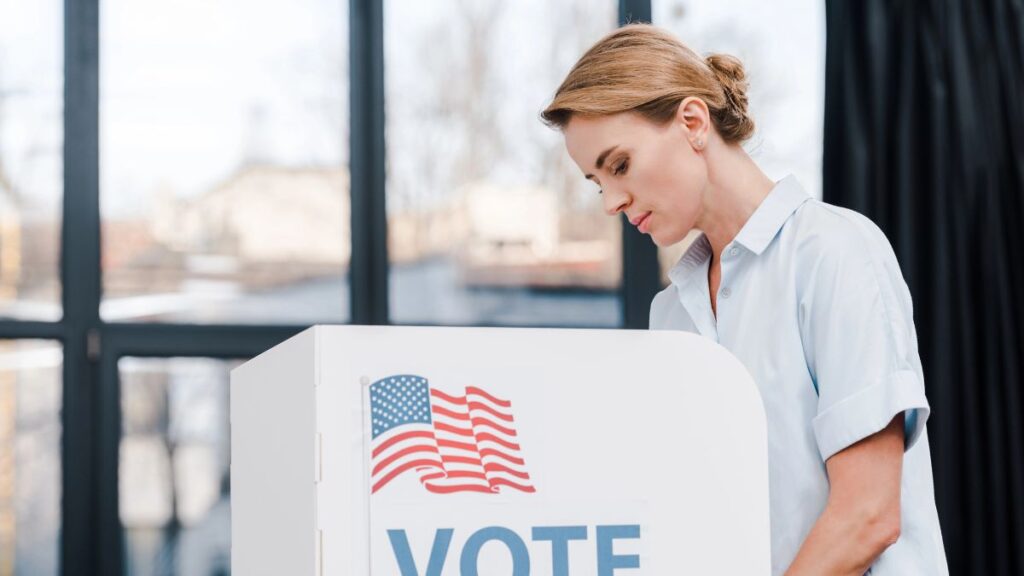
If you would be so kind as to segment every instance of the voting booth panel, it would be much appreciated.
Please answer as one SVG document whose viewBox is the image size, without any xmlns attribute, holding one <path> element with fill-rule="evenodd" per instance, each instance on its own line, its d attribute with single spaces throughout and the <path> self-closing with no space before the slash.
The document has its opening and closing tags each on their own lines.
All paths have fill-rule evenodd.
<svg viewBox="0 0 1024 576">
<path fill-rule="evenodd" d="M 231 372 L 232 465 L 232 567 L 235 574 L 388 575 L 499 575 L 768 574 L 770 570 L 767 451 L 763 408 L 754 382 L 738 360 L 715 342 L 683 332 L 600 330 L 321 326 L 305 331 Z"/>
</svg>

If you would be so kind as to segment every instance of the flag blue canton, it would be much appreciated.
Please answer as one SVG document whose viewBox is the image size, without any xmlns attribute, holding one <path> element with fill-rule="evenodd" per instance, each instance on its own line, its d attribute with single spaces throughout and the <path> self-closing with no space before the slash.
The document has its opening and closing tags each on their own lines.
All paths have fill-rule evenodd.
<svg viewBox="0 0 1024 576">
<path fill-rule="evenodd" d="M 374 438 L 398 426 L 406 424 L 431 424 L 431 415 L 428 384 L 426 378 L 410 375 L 387 377 L 370 385 L 370 396 L 372 416 L 372 434 Z"/>
</svg>

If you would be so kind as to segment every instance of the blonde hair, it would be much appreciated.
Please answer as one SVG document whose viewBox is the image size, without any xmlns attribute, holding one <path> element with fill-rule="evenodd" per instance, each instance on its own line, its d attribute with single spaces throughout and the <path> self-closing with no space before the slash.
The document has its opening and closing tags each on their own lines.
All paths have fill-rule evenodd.
<svg viewBox="0 0 1024 576">
<path fill-rule="evenodd" d="M 596 43 L 576 63 L 558 89 L 552 102 L 540 115 L 548 126 L 564 129 L 573 115 L 600 116 L 632 111 L 658 124 L 664 124 L 674 117 L 680 103 L 689 96 L 699 97 L 707 104 L 715 128 L 726 143 L 741 142 L 749 138 L 754 130 L 754 123 L 748 114 L 747 82 L 742 63 L 734 56 L 723 54 L 711 54 L 704 59 L 666 30 L 649 24 L 629 24 L 614 31 Z"/>
</svg>

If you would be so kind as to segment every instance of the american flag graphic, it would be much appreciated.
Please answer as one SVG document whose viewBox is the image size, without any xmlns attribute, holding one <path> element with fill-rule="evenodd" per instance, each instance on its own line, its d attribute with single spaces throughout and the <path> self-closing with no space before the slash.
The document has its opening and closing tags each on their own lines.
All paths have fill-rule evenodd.
<svg viewBox="0 0 1024 576">
<path fill-rule="evenodd" d="M 372 418 L 371 464 L 371 493 L 375 493 L 401 474 L 413 471 L 427 490 L 434 493 L 472 492 L 495 493 L 506 487 L 524 492 L 535 492 L 518 443 L 510 402 L 496 397 L 479 388 L 468 386 L 462 396 L 450 395 L 430 387 L 426 378 L 414 375 L 395 375 L 374 382 L 370 387 L 370 403 Z"/>
</svg>

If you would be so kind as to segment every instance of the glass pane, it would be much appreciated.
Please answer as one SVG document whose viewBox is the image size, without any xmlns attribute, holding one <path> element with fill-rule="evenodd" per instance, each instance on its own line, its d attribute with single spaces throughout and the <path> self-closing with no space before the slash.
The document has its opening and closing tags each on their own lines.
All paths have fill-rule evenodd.
<svg viewBox="0 0 1024 576">
<path fill-rule="evenodd" d="M 751 0 L 653 0 L 654 22 L 671 30 L 700 54 L 719 52 L 729 53 L 741 59 L 748 74 L 750 110 L 757 130 L 744 147 L 769 177 L 777 181 L 792 172 L 813 196 L 821 198 L 824 102 L 825 44 L 824 3 L 817 0 L 785 0 L 768 3 Z M 681 252 L 678 246 L 662 251 L 663 272 L 676 263 Z"/>
<path fill-rule="evenodd" d="M 385 27 L 387 150 L 387 194 L 392 320 L 398 323 L 421 323 L 612 326 L 621 324 L 621 232 L 619 220 L 603 214 L 596 187 L 585 181 L 564 150 L 561 134 L 542 125 L 538 117 L 568 70 L 587 47 L 616 26 L 617 3 L 576 0 L 439 0 L 432 2 L 386 0 Z"/>
<path fill-rule="evenodd" d="M 0 340 L 0 574 L 43 576 L 58 573 L 61 486 L 60 415 L 62 400 L 62 347 L 55 342 L 28 340 Z"/>
<path fill-rule="evenodd" d="M 63 3 L 58 0 L 0 0 L 0 317 L 37 320 L 58 320 L 61 315 L 59 274 L 59 260 L 63 165 L 62 160 L 63 134 Z"/>
<path fill-rule="evenodd" d="M 104 320 L 307 324 L 347 321 L 349 306 L 347 271 L 349 258 L 347 1 L 343 0 L 182 0 L 103 0 L 101 14 L 101 178 L 103 233 L 104 298 L 101 311 Z"/>
<path fill-rule="evenodd" d="M 119 487 L 120 517 L 124 530 L 126 574 L 159 575 L 226 574 L 230 573 L 230 503 L 229 371 L 242 362 L 194 358 L 148 359 L 124 358 L 119 361 L 122 419 L 122 436 L 120 444 Z"/>
</svg>

